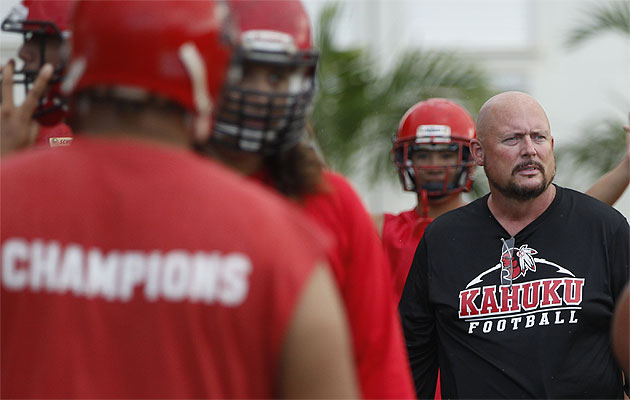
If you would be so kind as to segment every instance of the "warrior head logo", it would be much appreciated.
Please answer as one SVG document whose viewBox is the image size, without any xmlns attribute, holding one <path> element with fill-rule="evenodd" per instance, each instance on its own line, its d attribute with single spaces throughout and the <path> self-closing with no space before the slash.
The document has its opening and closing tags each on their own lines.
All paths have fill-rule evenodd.
<svg viewBox="0 0 630 400">
<path fill-rule="evenodd" d="M 531 256 L 538 253 L 535 249 L 529 248 L 527 244 L 523 244 L 520 248 L 516 249 L 510 246 L 503 245 L 501 260 L 501 273 L 502 281 L 505 280 L 510 282 L 522 276 L 524 277 L 529 269 L 530 270 L 536 273 L 536 265 L 533 257 Z"/>
</svg>

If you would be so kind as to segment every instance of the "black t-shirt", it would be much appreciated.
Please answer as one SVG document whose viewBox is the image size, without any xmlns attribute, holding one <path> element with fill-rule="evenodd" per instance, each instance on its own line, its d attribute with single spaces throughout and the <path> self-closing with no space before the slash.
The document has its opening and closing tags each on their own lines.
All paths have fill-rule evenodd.
<svg viewBox="0 0 630 400">
<path fill-rule="evenodd" d="M 627 281 L 629 273 L 629 229 L 627 220 L 614 209 L 582 193 L 557 187 L 556 197 L 546 211 L 514 237 L 514 244 L 510 246 L 510 236 L 492 215 L 487 205 L 488 195 L 438 218 L 427 228 L 417 251 L 400 301 L 400 310 L 418 397 L 433 398 L 438 364 L 441 372 L 442 397 L 448 398 L 623 398 L 621 372 L 613 356 L 610 344 L 610 325 L 616 299 Z"/>
</svg>

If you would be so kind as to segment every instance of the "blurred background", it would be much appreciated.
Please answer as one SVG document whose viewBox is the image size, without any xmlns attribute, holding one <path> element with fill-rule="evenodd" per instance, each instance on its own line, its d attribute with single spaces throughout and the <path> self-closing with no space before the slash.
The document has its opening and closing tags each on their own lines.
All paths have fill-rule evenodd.
<svg viewBox="0 0 630 400">
<path fill-rule="evenodd" d="M 446 97 L 459 102 L 475 117 L 482 103 L 495 93 L 507 90 L 519 90 L 529 93 L 541 103 L 549 116 L 558 161 L 557 184 L 585 191 L 597 178 L 617 164 L 625 152 L 625 134 L 621 126 L 627 123 L 630 110 L 630 0 L 303 0 L 313 24 L 315 42 L 321 53 L 318 75 L 319 89 L 311 121 L 321 151 L 332 168 L 349 176 L 371 212 L 397 212 L 414 207 L 415 195 L 401 189 L 390 155 L 392 137 L 404 112 L 415 103 L 430 97 Z M 15 56 L 22 39 L 19 35 L 1 33 L 0 58 L 3 63 Z M 483 170 L 477 169 L 474 191 L 467 196 L 469 200 L 488 192 Z M 615 205 L 626 217 L 630 217 L 630 190 Z M 17 0 L 0 1 L 0 17 L 4 18 Z"/>
</svg>

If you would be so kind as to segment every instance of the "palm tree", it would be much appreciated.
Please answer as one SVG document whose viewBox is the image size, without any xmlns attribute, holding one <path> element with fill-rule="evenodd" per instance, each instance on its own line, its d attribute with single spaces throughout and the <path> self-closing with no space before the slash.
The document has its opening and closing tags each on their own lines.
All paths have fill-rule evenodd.
<svg viewBox="0 0 630 400">
<path fill-rule="evenodd" d="M 368 50 L 361 48 L 341 49 L 335 45 L 333 38 L 340 5 L 334 4 L 325 7 L 319 17 L 316 44 L 320 52 L 320 59 L 318 75 L 319 86 L 313 113 L 313 125 L 318 143 L 327 161 L 332 168 L 345 174 L 352 174 L 360 171 L 366 174 L 368 181 L 374 183 L 383 179 L 396 179 L 395 169 L 389 155 L 392 144 L 392 137 L 404 112 L 415 103 L 430 97 L 446 97 L 459 102 L 475 115 L 485 100 L 493 94 L 487 77 L 479 67 L 453 53 L 441 51 L 412 50 L 403 55 L 390 70 L 379 74 Z"/>
<path fill-rule="evenodd" d="M 566 42 L 567 48 L 574 48 L 588 40 L 607 32 L 613 32 L 621 34 L 627 37 L 630 36 L 630 2 L 627 0 L 609 1 L 602 3 L 605 5 L 600 5 L 584 11 L 585 21 L 569 33 Z"/>
<path fill-rule="evenodd" d="M 573 164 L 574 168 L 574 174 L 580 174 L 589 169 L 594 176 L 599 176 L 613 168 L 625 151 L 625 134 L 622 125 L 626 122 L 618 118 L 606 118 L 596 122 L 587 123 L 585 128 L 581 133 L 583 139 L 572 145 L 564 146 L 557 151 L 558 161 Z M 584 11 L 584 21 L 569 33 L 565 43 L 568 49 L 574 49 L 585 42 L 605 33 L 617 33 L 630 44 L 630 0 L 608 1 L 598 4 Z"/>
</svg>

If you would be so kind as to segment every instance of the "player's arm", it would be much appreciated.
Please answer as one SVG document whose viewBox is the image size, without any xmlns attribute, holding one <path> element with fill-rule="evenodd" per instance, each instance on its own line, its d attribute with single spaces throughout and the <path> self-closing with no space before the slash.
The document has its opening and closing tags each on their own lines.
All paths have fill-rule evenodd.
<svg viewBox="0 0 630 400">
<path fill-rule="evenodd" d="M 26 148 L 33 144 L 37 135 L 39 127 L 36 121 L 32 119 L 32 115 L 37 107 L 39 100 L 46 90 L 48 82 L 53 74 L 54 70 L 52 64 L 45 64 L 41 69 L 32 87 L 27 94 L 23 103 L 21 106 L 16 107 L 14 103 L 13 88 L 13 82 L 14 62 L 10 60 L 2 69 L 2 77 L 1 92 L 2 94 L 0 110 L 0 156 L 4 156 L 12 152 Z"/>
<path fill-rule="evenodd" d="M 627 131 L 626 142 L 627 146 L 625 156 L 615 168 L 600 178 L 591 188 L 586 191 L 587 194 L 607 204 L 612 205 L 618 200 L 630 183 L 630 125 L 628 125 L 623 127 Z"/>
<path fill-rule="evenodd" d="M 323 263 L 314 270 L 305 286 L 290 324 L 287 336 L 284 341 L 279 380 L 279 395 L 284 398 L 358 398 L 357 379 L 354 367 L 346 317 L 341 301 L 328 266 Z"/>
</svg>

